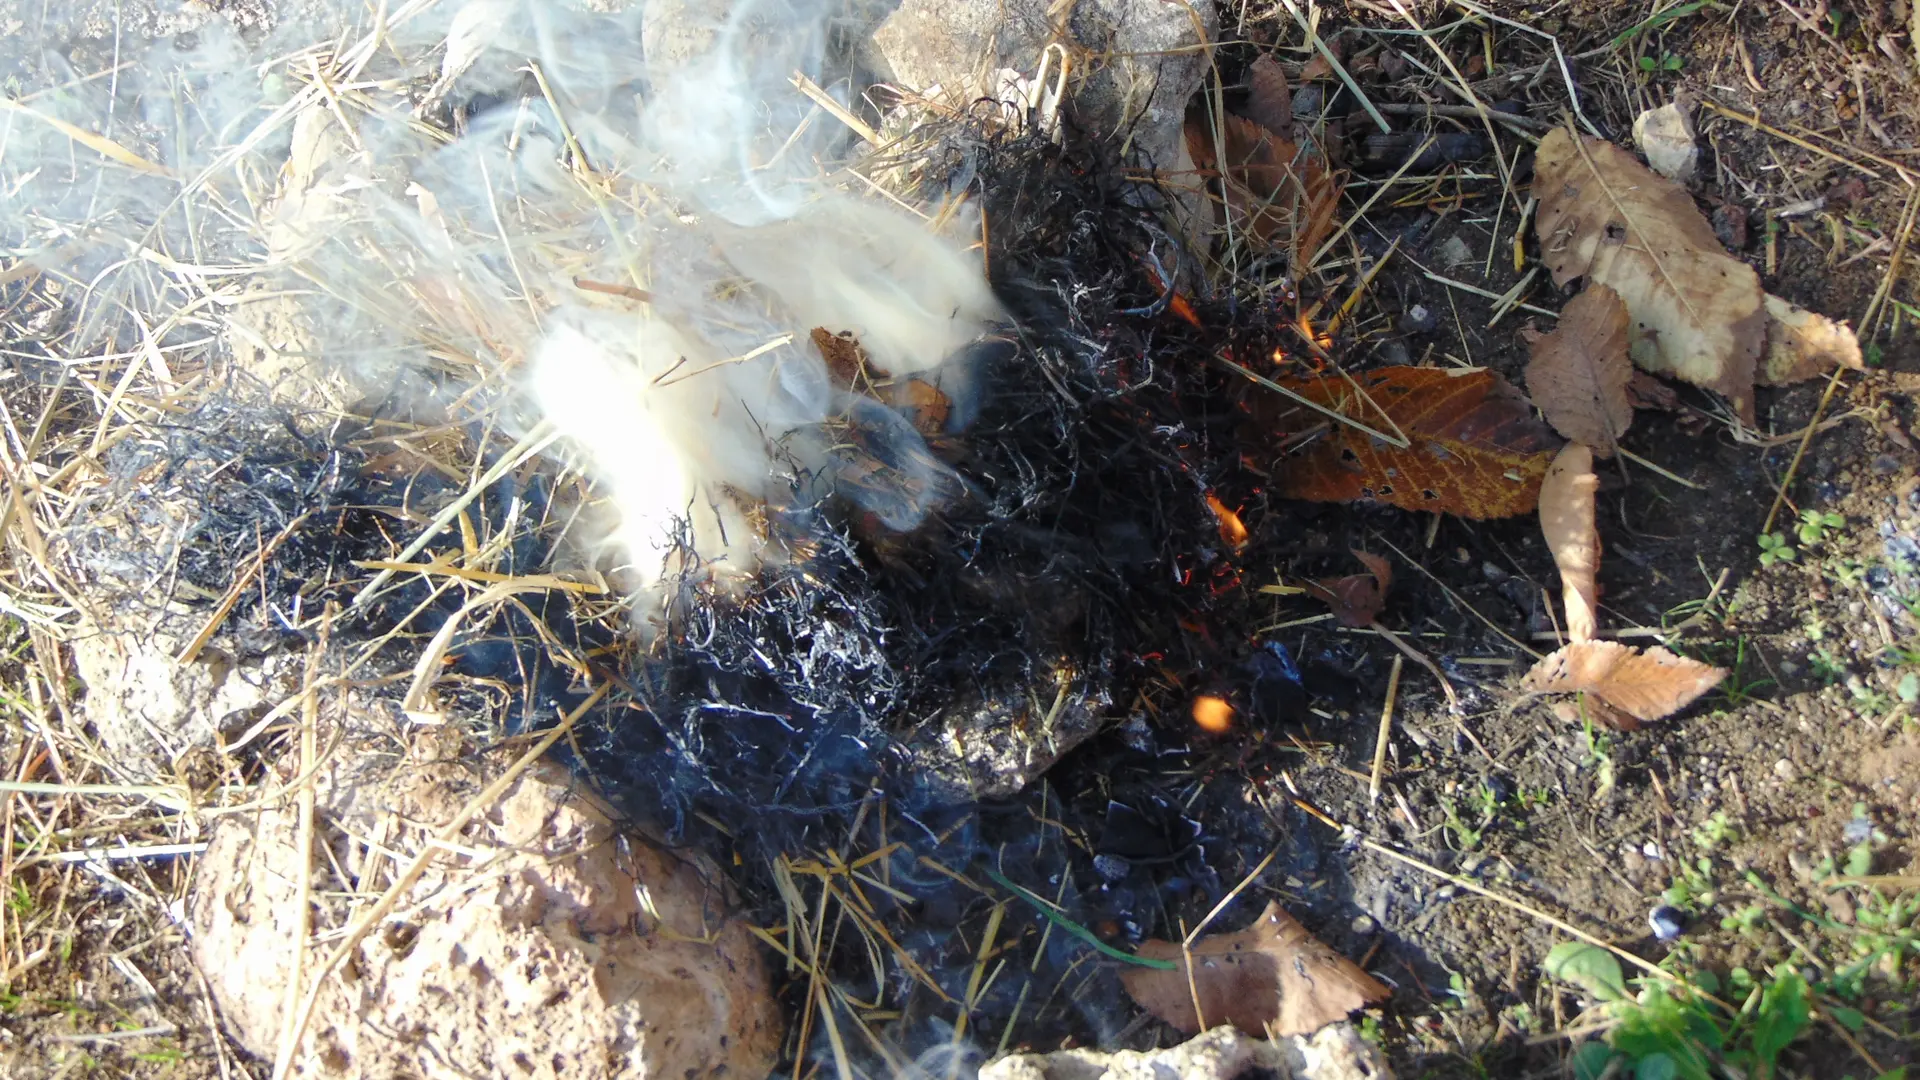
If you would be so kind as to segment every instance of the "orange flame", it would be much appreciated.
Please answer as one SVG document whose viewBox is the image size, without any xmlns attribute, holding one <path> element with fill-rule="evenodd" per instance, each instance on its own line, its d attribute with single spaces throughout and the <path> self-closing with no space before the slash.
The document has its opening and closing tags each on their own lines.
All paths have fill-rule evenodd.
<svg viewBox="0 0 1920 1080">
<path fill-rule="evenodd" d="M 1192 707 L 1192 716 L 1195 722 L 1202 730 L 1216 734 L 1224 733 L 1231 728 L 1234 714 L 1233 706 L 1223 698 L 1213 695 L 1202 695 L 1195 698 Z"/>
<path fill-rule="evenodd" d="M 1249 532 L 1235 511 L 1229 508 L 1214 494 L 1208 493 L 1205 497 L 1208 506 L 1216 518 L 1220 536 L 1223 542 L 1236 552 L 1244 548 L 1249 538 Z"/>
</svg>

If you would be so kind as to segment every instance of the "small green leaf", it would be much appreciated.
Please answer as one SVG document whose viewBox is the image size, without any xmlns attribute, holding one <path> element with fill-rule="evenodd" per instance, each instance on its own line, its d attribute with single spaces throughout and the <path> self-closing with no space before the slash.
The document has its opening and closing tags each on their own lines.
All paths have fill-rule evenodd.
<svg viewBox="0 0 1920 1080">
<path fill-rule="evenodd" d="M 1597 1080 L 1606 1073 L 1607 1068 L 1618 1055 L 1611 1047 L 1600 1041 L 1588 1041 L 1575 1049 L 1568 1062 L 1574 1080 Z"/>
<path fill-rule="evenodd" d="M 1857 1010 L 1842 1006 L 1830 1006 L 1828 1012 L 1834 1020 L 1851 1032 L 1856 1033 L 1860 1032 L 1864 1025 L 1864 1015 Z"/>
<path fill-rule="evenodd" d="M 1606 950 L 1584 942 L 1566 942 L 1554 947 L 1544 961 L 1543 968 L 1549 975 L 1580 987 L 1597 1000 L 1609 1002 L 1628 999 L 1624 979 L 1618 960 Z"/>
<path fill-rule="evenodd" d="M 1873 855 L 1871 841 L 1856 845 L 1849 850 L 1845 869 L 1848 876 L 1855 877 L 1865 877 L 1872 872 Z"/>
<path fill-rule="evenodd" d="M 1675 1080 L 1678 1074 L 1678 1067 L 1673 1058 L 1665 1053 L 1654 1053 L 1640 1059 L 1637 1063 L 1634 1074 L 1635 1080 Z"/>
<path fill-rule="evenodd" d="M 1754 1017 L 1751 1058 L 1761 1075 L 1768 1075 L 1778 1054 L 1802 1034 L 1810 1022 L 1810 994 L 1806 983 L 1797 971 L 1788 968 L 1762 991 L 1760 1002 Z"/>
<path fill-rule="evenodd" d="M 1900 700 L 1908 704 L 1913 704 L 1920 700 L 1920 674 L 1910 671 L 1903 674 L 1896 687 L 1896 693 Z"/>
</svg>

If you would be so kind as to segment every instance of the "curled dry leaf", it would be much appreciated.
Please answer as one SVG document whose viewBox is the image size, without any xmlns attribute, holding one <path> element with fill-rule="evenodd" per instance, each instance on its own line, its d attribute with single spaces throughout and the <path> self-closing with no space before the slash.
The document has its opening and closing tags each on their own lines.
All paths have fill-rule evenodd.
<svg viewBox="0 0 1920 1080">
<path fill-rule="evenodd" d="M 1569 640 L 1576 643 L 1593 639 L 1597 630 L 1597 569 L 1602 551 L 1596 523 L 1595 496 L 1599 480 L 1592 470 L 1593 454 L 1584 444 L 1574 442 L 1562 449 L 1549 467 L 1541 487 L 1539 513 L 1542 529 L 1561 577 Z"/>
<path fill-rule="evenodd" d="M 1298 143 L 1245 117 L 1230 115 L 1219 117 L 1220 139 L 1216 145 L 1214 126 L 1204 112 L 1194 111 L 1185 127 L 1187 147 L 1196 167 L 1203 172 L 1218 172 L 1228 223 L 1234 235 L 1246 236 L 1270 249 L 1290 251 L 1296 269 L 1331 235 L 1343 182 L 1328 169 L 1324 155 L 1309 143 Z"/>
<path fill-rule="evenodd" d="M 1363 627 L 1371 625 L 1383 610 L 1387 593 L 1392 580 L 1392 565 L 1383 557 L 1355 549 L 1350 553 L 1368 568 L 1368 573 L 1321 581 L 1306 581 L 1303 587 L 1309 595 L 1328 604 L 1336 618 L 1345 627 Z"/>
<path fill-rule="evenodd" d="M 1259 919 L 1246 930 L 1200 937 L 1184 955 L 1192 957 L 1190 971 L 1178 942 L 1146 940 L 1137 952 L 1141 957 L 1175 962 L 1173 970 L 1130 967 L 1120 973 L 1124 988 L 1142 1007 L 1187 1035 L 1202 1028 L 1228 1022 L 1251 1036 L 1264 1037 L 1270 1028 L 1276 1036 L 1306 1035 L 1389 996 L 1387 988 L 1309 933 L 1276 903 L 1270 903 Z"/>
<path fill-rule="evenodd" d="M 1272 470 L 1277 495 L 1313 501 L 1350 502 L 1369 498 L 1407 509 L 1442 512 L 1479 520 L 1529 514 L 1537 504 L 1540 480 L 1560 441 L 1535 416 L 1527 399 L 1492 371 L 1395 366 L 1355 375 L 1351 382 L 1336 375 L 1278 380 L 1291 392 L 1389 435 L 1396 426 L 1410 441 L 1404 449 L 1274 394 L 1258 390 L 1250 401 L 1255 421 L 1265 428 L 1264 436 L 1284 439 L 1328 426 Z"/>
<path fill-rule="evenodd" d="M 1629 339 L 1630 357 L 1642 368 L 1707 387 L 1727 397 L 1743 420 L 1752 422 L 1755 369 L 1766 342 L 1767 317 L 1759 278 L 1752 268 L 1727 254 L 1685 190 L 1641 165 L 1628 151 L 1558 128 L 1541 140 L 1536 157 L 1534 191 L 1540 201 L 1535 223 L 1543 258 L 1557 285 L 1579 277 L 1613 288 L 1625 302 L 1632 324 Z"/>
<path fill-rule="evenodd" d="M 1838 366 L 1863 371 L 1865 366 L 1861 350 L 1854 332 L 1846 326 L 1768 293 L 1764 304 L 1771 318 L 1767 331 L 1767 353 L 1758 373 L 1758 383 L 1771 386 L 1788 385 L 1825 374 Z"/>
<path fill-rule="evenodd" d="M 1619 295 L 1606 285 L 1593 284 L 1565 305 L 1554 332 L 1543 335 L 1523 330 L 1532 354 L 1525 373 L 1528 393 L 1555 429 L 1566 438 L 1590 446 L 1599 457 L 1612 457 L 1617 440 L 1632 422 L 1633 409 L 1627 389 L 1634 371 L 1627 354 L 1627 309 Z"/>
<path fill-rule="evenodd" d="M 1261 55 L 1249 67 L 1249 95 L 1244 111 L 1246 117 L 1268 131 L 1281 135 L 1290 135 L 1293 127 L 1292 98 L 1287 79 L 1278 62 L 1270 55 Z"/>
<path fill-rule="evenodd" d="M 1638 723 L 1658 720 L 1677 712 L 1717 685 L 1726 676 L 1726 671 L 1654 647 L 1642 652 L 1615 641 L 1576 641 L 1540 660 L 1526 675 L 1522 686 L 1532 693 L 1588 693 Z M 1599 709 L 1594 718 L 1606 723 L 1611 714 Z M 1624 728 L 1633 726 L 1615 719 Z"/>
</svg>

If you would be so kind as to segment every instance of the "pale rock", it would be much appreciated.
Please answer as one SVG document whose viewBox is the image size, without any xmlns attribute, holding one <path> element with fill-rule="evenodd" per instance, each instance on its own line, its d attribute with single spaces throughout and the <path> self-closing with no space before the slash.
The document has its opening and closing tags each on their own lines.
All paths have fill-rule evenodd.
<svg viewBox="0 0 1920 1080">
<path fill-rule="evenodd" d="M 1294 1036 L 1271 1042 L 1250 1037 L 1227 1025 L 1204 1032 L 1177 1046 L 1153 1051 L 1122 1051 L 1110 1053 L 1076 1049 L 1043 1054 L 1010 1055 L 989 1063 L 979 1072 L 979 1080 L 1256 1080 L 1390 1080 L 1392 1074 L 1380 1050 L 1361 1038 L 1351 1023 L 1337 1023 L 1308 1036 Z"/>
<path fill-rule="evenodd" d="M 517 779 L 489 812 L 480 815 L 322 985 L 288 1075 L 297 1077 L 508 1076 L 530 1079 L 765 1077 L 775 1062 L 784 1031 L 758 946 L 741 921 L 727 916 L 716 868 L 684 853 L 669 853 L 616 829 L 607 810 L 569 786 L 560 770 L 538 767 Z M 194 955 L 229 1026 L 243 1046 L 272 1062 L 283 1038 L 302 912 L 296 881 L 304 858 L 312 874 L 312 941 L 298 967 L 309 988 L 343 927 L 391 882 L 430 830 L 452 819 L 494 774 L 456 752 L 418 750 L 429 742 L 459 742 L 446 730 L 416 743 L 414 762 L 378 752 L 390 742 L 348 748 L 316 777 L 318 809 L 313 850 L 304 852 L 294 799 L 271 800 L 255 815 L 222 817 L 199 864 L 187 904 Z M 337 898 L 357 889 L 370 899 L 349 908 Z"/>
<path fill-rule="evenodd" d="M 1021 790 L 1102 728 L 1113 707 L 1110 695 L 1070 680 L 1064 687 L 1057 679 L 1045 679 L 1012 691 L 996 701 L 967 700 L 939 712 L 912 734 L 903 747 L 909 770 L 924 793 L 943 803 L 1005 798 Z M 1033 702 L 1043 711 L 1035 716 Z"/>
<path fill-rule="evenodd" d="M 1686 184 L 1692 177 L 1698 165 L 1699 151 L 1696 141 L 1697 133 L 1692 119 L 1693 102 L 1683 94 L 1668 104 L 1642 112 L 1634 121 L 1633 132 L 1636 145 L 1654 171 L 1678 183 Z"/>
<path fill-rule="evenodd" d="M 1048 45 L 1061 44 L 1071 60 L 1065 113 L 1069 128 L 1094 138 L 1118 138 L 1131 157 L 1155 167 L 1176 185 L 1183 169 L 1191 170 L 1182 132 L 1187 106 L 1207 70 L 1219 26 L 1214 0 L 1083 0 L 1063 6 L 1056 0 L 903 0 L 872 34 L 875 65 L 895 83 L 922 92 L 937 89 L 965 101 L 993 91 L 992 73 L 1006 69 L 1037 73 Z M 1183 217 L 1211 224 L 1203 193 L 1172 190 Z M 1065 26 L 1057 25 L 1061 12 L 1067 12 Z"/>
</svg>

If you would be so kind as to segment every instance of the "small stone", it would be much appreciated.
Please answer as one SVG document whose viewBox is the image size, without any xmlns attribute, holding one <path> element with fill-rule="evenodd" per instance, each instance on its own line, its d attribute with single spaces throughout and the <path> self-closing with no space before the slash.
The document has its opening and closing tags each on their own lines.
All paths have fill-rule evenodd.
<svg viewBox="0 0 1920 1080">
<path fill-rule="evenodd" d="M 1634 122 L 1633 133 L 1636 144 L 1654 170 L 1669 179 L 1684 184 L 1692 178 L 1698 163 L 1699 154 L 1692 117 L 1692 102 L 1683 94 L 1668 104 L 1641 113 Z"/>
<path fill-rule="evenodd" d="M 1799 779 L 1799 770 L 1790 759 L 1782 758 L 1775 762 L 1773 769 L 1774 774 L 1783 781 L 1791 783 Z"/>
<path fill-rule="evenodd" d="M 1438 325 L 1438 317 L 1425 305 L 1415 304 L 1402 314 L 1398 321 L 1398 329 L 1403 333 L 1419 333 L 1431 331 Z"/>
<path fill-rule="evenodd" d="M 1378 924 L 1371 915 L 1361 914 L 1353 919 L 1350 925 L 1351 932 L 1357 936 L 1368 936 L 1376 932 L 1378 928 Z"/>
<path fill-rule="evenodd" d="M 1736 252 L 1745 250 L 1752 240 L 1748 224 L 1748 213 L 1744 207 L 1733 203 L 1723 203 L 1712 211 L 1711 222 L 1717 239 L 1729 249 Z"/>
</svg>

